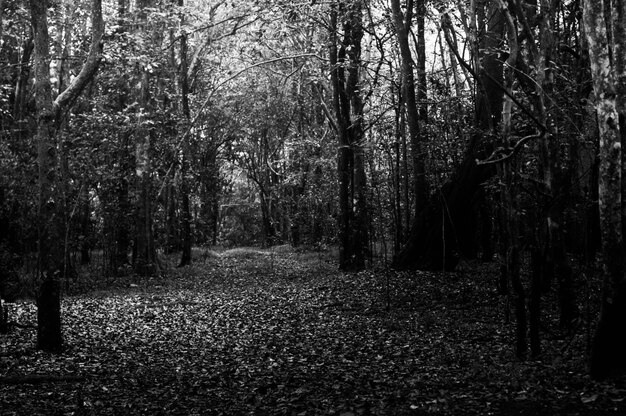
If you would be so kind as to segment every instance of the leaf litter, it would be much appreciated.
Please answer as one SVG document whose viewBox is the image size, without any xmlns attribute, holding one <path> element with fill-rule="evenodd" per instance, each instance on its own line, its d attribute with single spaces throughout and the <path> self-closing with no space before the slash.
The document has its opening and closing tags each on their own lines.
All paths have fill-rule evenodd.
<svg viewBox="0 0 626 416">
<path fill-rule="evenodd" d="M 370 270 L 358 273 L 339 273 L 331 259 L 315 255 L 284 252 L 248 255 L 244 252 L 214 257 L 186 269 L 174 270 L 161 280 L 151 280 L 120 290 L 71 296 L 63 300 L 65 352 L 57 356 L 35 351 L 35 330 L 18 328 L 0 338 L 0 415 L 152 414 L 201 415 L 497 415 L 565 415 L 626 414 L 624 382 L 595 383 L 586 376 L 585 334 L 579 331 L 568 340 L 546 340 L 541 360 L 519 362 L 512 354 L 514 325 L 505 323 L 501 300 L 492 286 L 493 273 L 486 269 L 479 273 L 396 273 L 385 270 Z M 11 315 L 21 322 L 35 322 L 36 310 L 31 301 L 12 305 Z"/>
</svg>

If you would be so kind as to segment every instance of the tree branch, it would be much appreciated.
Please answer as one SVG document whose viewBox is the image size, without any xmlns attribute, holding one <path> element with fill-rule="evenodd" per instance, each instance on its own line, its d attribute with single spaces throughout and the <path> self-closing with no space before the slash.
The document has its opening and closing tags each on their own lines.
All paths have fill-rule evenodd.
<svg viewBox="0 0 626 416">
<path fill-rule="evenodd" d="M 92 40 L 88 56 L 78 75 L 71 83 L 66 90 L 61 93 L 56 99 L 53 104 L 53 108 L 54 114 L 58 117 L 63 110 L 70 107 L 93 77 L 97 71 L 102 57 L 103 46 L 102 39 L 104 32 L 104 21 L 102 15 L 102 0 L 92 0 Z"/>
<path fill-rule="evenodd" d="M 508 149 L 500 148 L 496 149 L 486 160 L 480 160 L 476 159 L 476 165 L 485 165 L 496 164 L 501 163 L 510 159 L 515 156 L 528 141 L 536 139 L 543 137 L 544 131 L 539 134 L 529 135 L 524 137 L 517 141 L 513 147 L 509 148 L 509 152 L 503 155 L 504 156 L 496 157 L 503 153 Z"/>
<path fill-rule="evenodd" d="M 285 57 L 280 57 L 256 63 L 242 69 L 233 75 L 219 83 L 212 89 L 208 96 L 198 110 L 194 118 L 190 121 L 184 134 L 180 138 L 176 144 L 175 149 L 178 150 L 184 141 L 189 135 L 198 121 L 214 95 L 220 88 L 239 76 L 244 73 L 254 68 L 276 62 L 293 59 L 308 57 L 314 57 L 322 60 L 323 58 L 314 53 L 305 53 L 303 54 L 293 55 Z M 164 177 L 168 178 L 171 171 L 176 163 L 171 163 Z M 159 190 L 158 195 L 161 195 L 165 186 L 166 180 L 165 178 Z"/>
<path fill-rule="evenodd" d="M 486 76 L 494 85 L 510 98 L 513 103 L 515 103 L 518 108 L 531 119 L 543 133 L 548 131 L 547 127 L 529 110 L 516 98 L 497 80 L 490 74 L 486 71 L 482 71 L 482 75 Z M 450 48 L 456 57 L 459 63 L 470 72 L 475 79 L 479 82 L 479 77 L 467 62 L 465 62 L 453 45 L 446 30 L 444 30 L 444 36 Z M 442 17 L 442 27 L 448 28 L 450 23 L 450 19 L 447 13 L 444 13 Z"/>
</svg>

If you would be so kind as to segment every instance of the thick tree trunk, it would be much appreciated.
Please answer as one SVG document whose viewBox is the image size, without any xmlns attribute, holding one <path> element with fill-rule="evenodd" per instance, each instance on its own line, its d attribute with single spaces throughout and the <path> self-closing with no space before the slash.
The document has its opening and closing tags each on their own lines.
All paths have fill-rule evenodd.
<svg viewBox="0 0 626 416">
<path fill-rule="evenodd" d="M 475 160 L 486 153 L 479 150 L 481 137 L 476 136 L 471 139 L 461 164 L 456 169 L 452 177 L 442 187 L 440 191 L 420 214 L 411 228 L 409 238 L 403 249 L 395 259 L 394 266 L 400 269 L 454 270 L 462 253 L 463 247 L 475 241 L 474 229 L 473 224 L 475 220 L 474 214 L 471 208 L 475 196 L 483 183 L 494 175 L 495 171 L 490 165 L 477 165 Z"/>
<path fill-rule="evenodd" d="M 53 101 L 49 70 L 50 64 L 49 36 L 47 20 L 48 0 L 29 0 L 34 40 L 35 96 L 38 113 L 37 124 L 38 162 L 39 166 L 38 179 L 39 190 L 38 231 L 39 254 L 38 259 L 38 275 L 40 286 L 37 294 L 38 316 L 38 333 L 37 344 L 39 349 L 54 352 L 62 350 L 61 316 L 59 282 L 65 258 L 61 195 L 59 195 L 57 173 L 58 168 L 57 145 L 55 141 L 55 134 L 62 120 L 62 111 L 71 106 L 75 100 L 95 74 L 99 65 L 102 48 L 100 43 L 104 30 L 100 0 L 92 0 L 92 43 L 87 59 L 80 72 L 68 87 Z"/>
<path fill-rule="evenodd" d="M 490 4 L 488 11 L 487 27 L 480 49 L 484 53 L 477 71 L 476 122 L 477 132 L 471 136 L 461 163 L 429 204 L 421 210 L 412 227 L 406 245 L 394 260 L 394 266 L 399 269 L 441 269 L 450 270 L 455 267 L 461 255 L 470 255 L 475 252 L 476 213 L 472 207 L 475 203 L 475 198 L 484 182 L 495 174 L 495 169 L 489 165 L 477 165 L 476 160 L 491 153 L 493 145 L 491 136 L 495 134 L 501 115 L 503 93 L 500 86 L 502 82 L 502 60 L 497 51 L 502 40 L 503 28 L 503 20 L 496 6 Z M 444 20 L 442 25 L 446 28 L 449 23 Z M 452 48 L 452 41 L 447 39 L 448 45 Z"/>
<path fill-rule="evenodd" d="M 44 351 L 51 352 L 61 352 L 63 345 L 61 318 L 60 289 L 60 283 L 58 279 L 45 279 L 40 286 L 37 295 L 37 348 Z"/>
<path fill-rule="evenodd" d="M 40 283 L 37 297 L 38 313 L 38 328 L 37 347 L 43 351 L 57 352 L 62 349 L 62 343 L 59 280 L 63 258 L 62 242 L 63 238 L 59 216 L 59 196 L 56 189 L 57 175 L 57 154 L 54 129 L 55 121 L 52 96 L 52 88 L 49 78 L 49 67 L 50 59 L 47 17 L 48 2 L 31 0 L 30 4 L 34 37 L 35 96 L 39 113 L 37 120 L 37 135 L 39 174 L 38 183 L 39 187 L 38 238 L 39 251 L 38 258 L 38 276 Z"/>
</svg>

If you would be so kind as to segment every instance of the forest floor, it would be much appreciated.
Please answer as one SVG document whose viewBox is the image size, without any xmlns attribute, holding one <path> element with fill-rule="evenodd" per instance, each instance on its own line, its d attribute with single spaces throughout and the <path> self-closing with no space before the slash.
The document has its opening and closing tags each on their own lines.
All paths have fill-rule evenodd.
<svg viewBox="0 0 626 416">
<path fill-rule="evenodd" d="M 559 334 L 553 298 L 545 301 L 543 355 L 536 360 L 518 361 L 513 355 L 513 322 L 507 322 L 507 305 L 495 291 L 495 266 L 472 265 L 453 273 L 394 273 L 379 269 L 350 274 L 337 272 L 335 259 L 324 253 L 296 253 L 288 249 L 267 251 L 239 249 L 217 255 L 208 252 L 190 267 L 169 270 L 163 278 L 110 284 L 105 288 L 63 297 L 65 351 L 58 356 L 35 351 L 35 330 L 17 327 L 0 337 L 0 415 L 112 415 L 116 414 L 181 415 L 620 415 L 626 415 L 626 385 L 623 380 L 604 383 L 593 382 L 586 373 L 587 349 L 591 325 L 582 318 L 572 335 Z M 10 320 L 23 324 L 34 324 L 37 310 L 31 301 L 9 304 Z"/>
</svg>

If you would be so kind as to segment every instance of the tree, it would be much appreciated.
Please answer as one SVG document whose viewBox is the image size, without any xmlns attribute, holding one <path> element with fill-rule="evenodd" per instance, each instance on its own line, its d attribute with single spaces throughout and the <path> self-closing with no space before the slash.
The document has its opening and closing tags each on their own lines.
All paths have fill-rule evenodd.
<svg viewBox="0 0 626 416">
<path fill-rule="evenodd" d="M 623 336 L 623 329 L 626 322 L 626 295 L 625 254 L 623 228 L 624 224 L 624 165 L 622 147 L 624 143 L 624 119 L 626 112 L 624 93 L 626 85 L 626 44 L 625 33 L 626 4 L 622 1 L 608 2 L 595 2 L 585 1 L 583 10 L 585 34 L 588 42 L 598 128 L 600 137 L 599 160 L 599 198 L 604 288 L 601 313 L 593 344 L 590 369 L 592 377 L 601 378 L 626 374 L 626 340 Z M 609 33 L 607 27 L 612 29 Z"/>
<path fill-rule="evenodd" d="M 153 121 L 151 89 L 152 68 L 150 62 L 141 62 L 139 70 L 139 85 L 135 92 L 138 106 L 135 153 L 135 182 L 137 187 L 135 240 L 134 253 L 134 269 L 140 276 L 151 276 L 157 273 L 158 263 L 154 238 L 153 227 L 152 173 L 153 169 L 152 157 L 153 144 Z M 147 37 L 151 31 L 147 24 L 149 11 L 154 4 L 154 0 L 142 0 L 137 3 L 138 11 L 138 27 L 143 31 L 141 35 Z"/>
<path fill-rule="evenodd" d="M 413 11 L 412 0 L 407 1 L 406 13 L 402 13 L 399 0 L 390 0 L 394 26 L 399 45 L 402 73 L 402 95 L 407 117 L 407 122 L 412 149 L 414 170 L 414 186 L 416 219 L 428 202 L 428 187 L 426 179 L 425 166 L 426 151 L 424 138 L 420 130 L 420 123 L 426 121 L 426 112 L 424 103 L 417 106 L 413 59 L 409 43 L 409 35 L 411 31 Z M 419 72 L 420 85 L 419 94 L 422 101 L 426 100 L 425 63 L 424 16 L 425 12 L 424 1 L 420 1 L 418 6 L 420 19 L 418 28 L 419 38 Z"/>
<path fill-rule="evenodd" d="M 192 239 L 191 224 L 190 193 L 187 175 L 189 162 L 189 145 L 186 135 L 182 144 L 181 183 L 182 213 L 182 252 L 179 267 L 185 266 L 190 264 L 192 259 Z M 180 59 L 179 80 L 182 112 L 183 118 L 188 124 L 191 120 L 191 115 L 189 103 L 189 83 L 188 46 L 188 38 L 184 29 L 180 36 Z M 184 0 L 178 0 L 178 7 L 184 7 Z M 181 17 L 181 27 L 184 23 L 184 17 Z"/>
<path fill-rule="evenodd" d="M 497 133 L 497 127 L 500 122 L 503 96 L 502 83 L 503 71 L 499 48 L 503 38 L 504 24 L 497 5 L 486 2 L 477 2 L 470 12 L 474 19 L 472 24 L 468 26 L 470 40 L 474 41 L 472 53 L 472 65 L 465 63 L 456 48 L 451 33 L 454 29 L 449 14 L 442 15 L 442 24 L 448 45 L 474 77 L 475 87 L 475 128 L 470 136 L 461 162 L 430 203 L 425 206 L 414 221 L 407 241 L 403 249 L 395 258 L 394 264 L 397 269 L 454 269 L 461 255 L 473 256 L 475 249 L 475 240 L 476 218 L 475 210 L 471 208 L 484 182 L 494 175 L 495 171 L 492 166 L 476 164 L 476 160 L 490 153 L 493 146 L 493 138 Z"/>
<path fill-rule="evenodd" d="M 333 93 L 334 124 L 339 143 L 338 154 L 339 214 L 339 225 L 338 236 L 340 248 L 339 259 L 339 267 L 343 270 L 358 270 L 364 267 L 368 243 L 366 199 L 366 180 L 364 155 L 363 112 L 363 100 L 361 88 L 361 42 L 364 34 L 362 22 L 363 4 L 359 1 L 334 3 L 331 7 L 329 56 L 331 68 L 331 85 Z M 340 16 L 342 23 L 341 31 L 338 22 Z"/>
<path fill-rule="evenodd" d="M 63 112 L 69 108 L 94 76 L 98 68 L 102 52 L 102 38 L 104 31 L 104 25 L 101 8 L 101 0 L 92 0 L 92 37 L 90 49 L 86 60 L 79 74 L 67 88 L 54 99 L 50 77 L 50 39 L 48 29 L 48 0 L 30 0 L 30 7 L 34 38 L 35 83 L 34 90 L 38 114 L 36 135 L 38 150 L 39 225 L 38 248 L 38 277 L 41 282 L 37 296 L 38 314 L 38 348 L 47 351 L 59 351 L 62 347 L 61 317 L 59 285 L 59 278 L 67 265 L 63 247 L 64 237 L 62 227 L 62 209 L 59 191 L 58 164 L 56 134 L 63 117 Z"/>
</svg>

